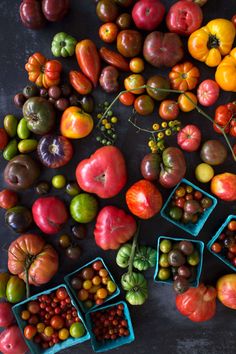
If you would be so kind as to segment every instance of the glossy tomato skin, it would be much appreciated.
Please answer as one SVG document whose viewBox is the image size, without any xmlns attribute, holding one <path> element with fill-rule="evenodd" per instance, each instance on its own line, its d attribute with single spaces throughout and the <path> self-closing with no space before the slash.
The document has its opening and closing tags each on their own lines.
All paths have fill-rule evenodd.
<svg viewBox="0 0 236 354">
<path fill-rule="evenodd" d="M 137 56 L 141 52 L 142 48 L 142 36 L 139 31 L 133 30 L 128 30 L 130 29 L 126 30 L 123 30 L 118 34 L 117 39 L 117 49 L 121 55 L 125 57 L 130 58 Z"/>
<path fill-rule="evenodd" d="M 159 108 L 159 114 L 162 119 L 167 120 L 173 120 L 177 118 L 179 114 L 179 107 L 177 102 L 173 100 L 163 100 L 160 105 Z"/>
<path fill-rule="evenodd" d="M 69 106 L 63 113 L 61 120 L 60 126 L 61 134 L 67 138 L 72 139 L 79 139 L 85 137 L 91 133 L 94 124 L 93 119 L 91 115 L 85 112 L 80 108 L 76 106 Z"/>
<path fill-rule="evenodd" d="M 126 193 L 126 202 L 130 211 L 135 215 L 142 219 L 148 219 L 152 217 L 157 214 L 160 210 L 162 206 L 162 195 L 152 182 L 147 180 L 143 179 L 135 183 L 130 187 Z"/>
<path fill-rule="evenodd" d="M 155 29 L 161 23 L 165 13 L 165 6 L 160 2 L 162 1 L 145 0 L 141 0 L 137 2 L 136 3 L 132 10 L 132 17 L 135 24 L 137 28 L 149 31 L 151 31 Z"/>
<path fill-rule="evenodd" d="M 134 103 L 134 107 L 137 113 L 138 113 L 143 116 L 149 115 L 153 112 L 154 108 L 154 102 L 152 98 L 148 95 L 142 95 L 137 97 Z"/>
<path fill-rule="evenodd" d="M 228 274 L 219 278 L 217 282 L 217 296 L 220 301 L 226 306 L 230 308 L 235 310 L 236 308 L 236 274 Z"/>
<path fill-rule="evenodd" d="M 10 190 L 6 189 L 3 189 L 0 193 L 0 207 L 4 209 L 9 209 L 15 206 L 17 206 L 16 205 L 18 201 L 18 197 L 15 191 Z"/>
<path fill-rule="evenodd" d="M 207 79 L 200 83 L 197 90 L 197 97 L 200 104 L 204 106 L 210 106 L 214 104 L 217 100 L 219 96 L 220 89 L 218 84 L 213 80 L 209 79 Z"/>
<path fill-rule="evenodd" d="M 2 150 L 7 146 L 8 140 L 9 140 L 8 135 L 4 128 L 0 128 L 0 150 Z"/>
<path fill-rule="evenodd" d="M 231 20 L 235 27 L 236 29 L 236 13 L 231 19 Z"/>
<path fill-rule="evenodd" d="M 0 351 L 1 353 L 10 354 L 23 354 L 28 352 L 28 347 L 26 344 L 19 328 L 17 325 L 12 325 L 4 330 L 0 335 Z"/>
<path fill-rule="evenodd" d="M 211 181 L 211 192 L 217 196 L 219 198 L 225 201 L 236 201 L 236 190 L 235 185 L 236 187 L 236 174 L 226 172 L 214 176 L 212 180 Z"/>
<path fill-rule="evenodd" d="M 109 22 L 100 26 L 99 31 L 99 37 L 106 43 L 112 43 L 116 40 L 118 32 L 118 25 L 114 23 L 110 22 Z"/>
<path fill-rule="evenodd" d="M 181 148 L 182 149 L 186 151 L 191 152 L 198 150 L 199 147 L 201 142 L 201 132 L 199 128 L 195 125 L 187 125 L 178 132 L 177 138 L 177 142 L 178 144 Z"/>
<path fill-rule="evenodd" d="M 173 4 L 169 10 L 166 19 L 166 23 L 168 28 L 170 32 L 173 32 L 178 34 L 187 36 L 198 29 L 201 25 L 203 18 L 202 10 L 198 5 L 193 2 L 189 2 L 184 0 L 180 0 Z"/>
<path fill-rule="evenodd" d="M 124 93 L 119 96 L 119 100 L 122 104 L 126 106 L 130 106 L 133 105 L 133 104 L 135 100 L 135 95 L 133 93 L 129 92 L 126 92 Z"/>
</svg>

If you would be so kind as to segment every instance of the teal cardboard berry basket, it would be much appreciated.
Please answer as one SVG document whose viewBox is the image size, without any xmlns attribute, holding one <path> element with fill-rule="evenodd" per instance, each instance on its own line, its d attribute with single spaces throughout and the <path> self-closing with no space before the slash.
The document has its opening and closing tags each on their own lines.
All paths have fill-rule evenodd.
<svg viewBox="0 0 236 354">
<path fill-rule="evenodd" d="M 77 274 L 85 268 L 91 266 L 94 262 L 98 261 L 102 262 L 104 267 L 107 271 L 110 278 L 116 285 L 116 289 L 115 292 L 108 296 L 104 301 L 104 303 L 112 299 L 120 294 L 120 290 L 118 286 L 110 272 L 103 259 L 99 257 L 98 257 L 87 263 L 73 272 L 65 276 L 64 279 L 65 282 L 73 296 L 75 300 L 79 305 L 83 311 L 84 312 L 86 312 L 98 307 L 102 305 L 95 305 L 89 308 L 88 308 L 84 305 L 82 301 L 79 300 L 77 296 L 77 292 L 71 285 L 71 281 L 76 275 Z"/>
<path fill-rule="evenodd" d="M 131 319 L 128 307 L 126 303 L 127 302 L 121 301 L 119 302 L 107 305 L 86 313 L 86 320 L 89 332 L 90 332 L 91 340 L 92 347 L 95 352 L 102 352 L 110 350 L 121 346 L 130 343 L 135 340 L 135 336 L 134 333 Z M 101 342 L 97 341 L 95 336 L 93 332 L 93 325 L 91 317 L 91 313 L 108 309 L 123 303 L 124 309 L 124 316 L 128 324 L 129 334 L 128 336 L 118 338 L 114 340 L 105 340 Z"/>
<path fill-rule="evenodd" d="M 26 304 L 31 301 L 36 300 L 40 296 L 49 294 L 53 292 L 62 287 L 65 288 L 69 295 L 70 296 L 72 305 L 76 308 L 78 315 L 86 330 L 85 335 L 79 338 L 75 338 L 69 337 L 68 339 L 54 345 L 53 347 L 46 349 L 41 348 L 39 345 L 30 340 L 28 340 L 24 337 L 24 339 L 29 348 L 31 353 L 38 354 L 53 354 L 60 351 L 81 343 L 90 339 L 90 335 L 87 327 L 79 309 L 77 305 L 71 296 L 70 292 L 65 284 L 62 284 L 58 286 L 43 292 L 37 294 L 19 303 L 12 307 L 13 312 L 15 316 L 17 323 L 23 335 L 24 336 L 23 331 L 24 333 L 24 328 L 27 324 L 27 322 L 21 318 L 21 312 L 26 309 Z"/>
<path fill-rule="evenodd" d="M 160 251 L 159 247 L 162 240 L 167 239 L 165 240 L 169 240 L 172 242 L 189 241 L 194 244 L 198 251 L 200 256 L 200 260 L 197 266 L 196 267 L 196 277 L 194 281 L 190 282 L 191 287 L 197 287 L 199 284 L 200 276 L 201 276 L 203 260 L 204 244 L 202 241 L 196 240 L 192 240 L 181 238 L 174 238 L 162 236 L 161 235 L 158 239 L 157 244 L 157 259 L 154 277 L 154 281 L 159 283 L 172 284 L 173 284 L 173 279 L 163 280 L 158 279 L 159 263 Z"/>
<path fill-rule="evenodd" d="M 236 271 L 236 267 L 231 263 L 230 262 L 223 253 L 214 253 L 211 248 L 215 241 L 216 241 L 227 226 L 230 221 L 235 220 L 236 220 L 236 215 L 229 215 L 225 221 L 216 233 L 208 243 L 207 245 L 207 249 L 214 255 L 220 259 L 222 261 L 229 267 L 233 270 Z"/>
<path fill-rule="evenodd" d="M 208 218 L 216 206 L 217 204 L 217 199 L 200 188 L 189 181 L 185 179 L 182 179 L 172 192 L 163 207 L 161 211 L 161 216 L 167 220 L 185 231 L 186 231 L 196 237 L 199 233 L 203 227 Z M 169 210 L 171 203 L 172 198 L 176 190 L 181 184 L 185 184 L 190 186 L 194 188 L 195 190 L 199 191 L 204 195 L 202 196 L 209 197 L 212 201 L 212 205 L 203 212 L 200 216 L 197 222 L 198 223 L 191 223 L 185 224 L 181 222 L 172 219 L 169 215 Z"/>
</svg>

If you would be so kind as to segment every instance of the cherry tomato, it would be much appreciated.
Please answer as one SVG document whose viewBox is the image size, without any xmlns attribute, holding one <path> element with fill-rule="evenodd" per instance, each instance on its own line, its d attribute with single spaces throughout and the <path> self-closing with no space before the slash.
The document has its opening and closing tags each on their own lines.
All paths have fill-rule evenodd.
<svg viewBox="0 0 236 354">
<path fill-rule="evenodd" d="M 16 192 L 7 189 L 3 189 L 0 193 L 0 207 L 5 209 L 9 209 L 17 205 L 18 200 L 18 196 L 17 196 Z"/>
<path fill-rule="evenodd" d="M 58 334 L 59 339 L 63 341 L 67 339 L 69 336 L 69 330 L 65 328 L 64 328 L 60 330 Z"/>
<path fill-rule="evenodd" d="M 236 231 L 236 221 L 234 220 L 233 220 L 229 222 L 228 226 L 227 226 L 230 231 Z"/>
<path fill-rule="evenodd" d="M 92 268 L 97 271 L 98 271 L 103 268 L 103 263 L 101 261 L 97 261 L 93 263 Z"/>
<path fill-rule="evenodd" d="M 136 98 L 134 103 L 134 107 L 137 113 L 138 113 L 143 116 L 149 115 L 153 112 L 154 108 L 154 102 L 152 98 L 148 95 L 141 95 Z"/>
<path fill-rule="evenodd" d="M 191 92 L 185 92 L 185 94 L 180 94 L 178 98 L 178 102 L 180 110 L 184 112 L 188 112 L 192 111 L 197 103 L 197 99 L 196 95 Z M 187 95 L 188 97 L 185 96 Z"/>
<path fill-rule="evenodd" d="M 26 339 L 30 340 L 35 336 L 37 332 L 37 328 L 35 326 L 31 325 L 27 325 L 24 329 L 24 335 Z"/>
<path fill-rule="evenodd" d="M 107 43 L 111 43 L 115 41 L 117 37 L 118 31 L 118 25 L 114 23 L 110 22 L 107 22 L 100 26 L 99 31 L 99 36 L 101 39 L 102 40 Z"/>
<path fill-rule="evenodd" d="M 225 133 L 228 133 L 230 129 L 229 125 L 228 125 L 224 127 L 225 126 L 220 126 L 220 125 L 219 123 L 215 124 L 217 123 L 213 123 L 213 127 L 216 132 L 220 134 L 222 134 L 222 132 L 218 126 L 218 125 L 222 128 L 224 128 Z"/>
<path fill-rule="evenodd" d="M 234 119 L 232 119 L 230 123 L 230 127 L 229 134 L 234 137 L 236 137 L 236 120 Z"/>
<path fill-rule="evenodd" d="M 231 21 L 234 25 L 236 29 L 236 14 L 231 18 Z"/>
<path fill-rule="evenodd" d="M 197 90 L 197 97 L 200 104 L 204 106 L 210 106 L 214 104 L 217 100 L 219 96 L 219 92 L 220 90 L 219 85 L 213 80 L 209 79 L 202 81 Z"/>
<path fill-rule="evenodd" d="M 124 85 L 126 90 L 134 90 L 130 92 L 136 95 L 143 94 L 141 93 L 145 92 L 145 88 L 139 89 L 138 88 L 144 85 L 145 85 L 145 80 L 143 76 L 139 74 L 130 74 L 124 81 Z"/>
<path fill-rule="evenodd" d="M 27 306 L 28 311 L 32 314 L 36 314 L 40 312 L 40 306 L 38 302 L 36 301 L 30 301 Z"/>
<path fill-rule="evenodd" d="M 135 95 L 130 92 L 126 92 L 124 93 L 119 96 L 119 100 L 122 104 L 126 106 L 130 106 L 133 105 L 133 104 L 135 100 Z"/>
<path fill-rule="evenodd" d="M 141 73 L 144 69 L 144 60 L 142 58 L 136 57 L 134 58 L 132 58 L 129 64 L 130 70 L 134 73 Z"/>
<path fill-rule="evenodd" d="M 177 102 L 173 100 L 163 100 L 160 105 L 159 108 L 159 114 L 162 119 L 169 120 L 173 120 L 177 118 L 179 114 L 179 107 Z"/>
<path fill-rule="evenodd" d="M 99 276 L 103 278 L 103 277 L 107 277 L 108 273 L 108 271 L 104 268 L 103 268 L 99 270 Z"/>
<path fill-rule="evenodd" d="M 183 208 L 185 203 L 185 198 L 181 197 L 180 196 L 177 200 L 176 198 L 175 205 L 181 208 Z"/>
<path fill-rule="evenodd" d="M 88 299 L 89 295 L 87 290 L 83 289 L 79 290 L 78 294 L 78 298 L 80 301 L 84 301 Z"/>
<path fill-rule="evenodd" d="M 222 247 L 220 243 L 216 242 L 212 244 L 211 249 L 214 253 L 220 253 L 222 251 Z"/>
<path fill-rule="evenodd" d="M 222 105 L 218 106 L 215 112 L 215 116 L 214 119 L 215 123 L 219 124 L 221 126 L 225 126 L 230 120 L 232 116 L 232 112 L 228 108 L 226 105 Z"/>
<path fill-rule="evenodd" d="M 229 251 L 235 255 L 236 255 L 236 242 L 233 246 L 229 247 Z"/>
<path fill-rule="evenodd" d="M 62 317 L 57 315 L 53 316 L 50 320 L 50 324 L 53 329 L 62 329 L 64 325 L 64 321 Z"/>
<path fill-rule="evenodd" d="M 0 128 L 0 150 L 2 150 L 7 146 L 8 140 L 9 140 L 8 135 L 4 128 Z"/>
<path fill-rule="evenodd" d="M 25 310 L 21 312 L 21 318 L 24 320 L 28 320 L 30 317 L 30 312 L 26 310 Z"/>
<path fill-rule="evenodd" d="M 68 294 L 65 288 L 61 287 L 62 288 L 57 289 L 56 293 L 56 297 L 60 300 L 63 300 L 67 298 L 68 296 Z"/>
<path fill-rule="evenodd" d="M 50 337 L 51 337 L 54 332 L 54 330 L 51 326 L 47 326 L 46 328 L 45 326 L 44 332 L 45 336 Z"/>
</svg>

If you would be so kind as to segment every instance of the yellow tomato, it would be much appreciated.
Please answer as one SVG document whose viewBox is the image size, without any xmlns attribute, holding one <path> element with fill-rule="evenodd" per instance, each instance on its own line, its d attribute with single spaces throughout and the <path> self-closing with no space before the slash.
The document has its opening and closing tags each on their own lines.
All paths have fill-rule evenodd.
<svg viewBox="0 0 236 354">
<path fill-rule="evenodd" d="M 143 76 L 139 74 L 131 74 L 133 75 L 129 75 L 124 81 L 124 85 L 126 90 L 132 90 L 131 93 L 138 95 L 144 92 L 145 92 L 145 88 L 141 89 L 136 89 L 139 88 L 141 86 L 145 85 L 145 80 Z M 134 89 L 136 90 L 133 90 Z"/>
<path fill-rule="evenodd" d="M 178 98 L 178 102 L 180 110 L 184 112 L 188 112 L 192 111 L 197 103 L 197 99 L 196 95 L 191 92 L 185 92 L 185 94 L 180 94 Z M 187 96 L 189 97 L 186 97 Z"/>
<path fill-rule="evenodd" d="M 129 64 L 130 70 L 134 73 L 141 73 L 144 69 L 144 60 L 142 58 L 136 57 L 134 58 L 132 58 Z"/>
<path fill-rule="evenodd" d="M 75 106 L 71 106 L 66 109 L 63 113 L 60 126 L 61 134 L 66 137 L 72 139 L 77 139 L 85 137 L 91 133 L 94 124 L 92 116 L 90 114 L 86 113 L 80 108 Z"/>
<path fill-rule="evenodd" d="M 228 91 L 236 92 L 236 48 L 234 48 L 230 53 L 230 54 L 225 57 L 217 68 L 215 75 L 215 77 L 216 81 L 223 90 Z"/>
<path fill-rule="evenodd" d="M 188 49 L 193 58 L 206 63 L 209 67 L 214 67 L 219 65 L 221 61 L 223 56 L 227 55 L 230 51 L 232 47 L 234 40 L 236 31 L 234 26 L 232 22 L 228 20 L 219 18 L 208 22 L 206 26 L 202 27 L 196 31 L 191 34 L 188 41 Z"/>
</svg>

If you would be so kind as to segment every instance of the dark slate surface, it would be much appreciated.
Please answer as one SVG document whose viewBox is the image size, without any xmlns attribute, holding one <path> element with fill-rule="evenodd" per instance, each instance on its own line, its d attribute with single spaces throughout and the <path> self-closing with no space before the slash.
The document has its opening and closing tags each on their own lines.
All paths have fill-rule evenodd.
<svg viewBox="0 0 236 354">
<path fill-rule="evenodd" d="M 181 316 L 175 309 L 174 297 L 171 287 L 167 285 L 158 285 L 152 281 L 153 273 L 151 270 L 147 275 L 149 282 L 149 299 L 143 307 L 130 307 L 136 337 L 136 341 L 130 345 L 114 350 L 123 354 L 133 353 L 140 354 L 152 353 L 193 354 L 235 354 L 235 340 L 236 327 L 235 312 L 218 304 L 215 318 L 207 323 L 196 324 Z M 18 13 L 19 1 L 0 1 L 0 25 L 1 29 L 0 42 L 1 51 L 0 60 L 1 65 L 0 76 L 0 98 L 1 120 L 7 113 L 14 113 L 21 119 L 21 111 L 16 109 L 13 104 L 13 96 L 27 84 L 27 76 L 23 66 L 30 55 L 38 51 L 51 58 L 50 46 L 53 35 L 62 30 L 73 35 L 79 40 L 87 37 L 91 38 L 101 45 L 98 35 L 98 27 L 100 23 L 96 16 L 94 1 L 90 0 L 83 0 L 71 1 L 71 10 L 68 16 L 61 23 L 49 24 L 42 30 L 37 32 L 26 29 L 21 24 Z M 126 207 L 124 201 L 124 192 L 133 182 L 141 178 L 139 167 L 142 157 L 148 152 L 147 143 L 147 136 L 137 133 L 127 122 L 130 111 L 117 105 L 114 112 L 120 117 L 118 146 L 122 148 L 128 162 L 129 181 L 124 191 L 118 196 L 108 201 L 102 201 L 100 205 L 111 204 Z M 107 261 L 115 277 L 119 280 L 120 272 L 114 261 L 116 252 L 104 252 L 95 246 L 92 234 L 93 224 L 89 229 L 89 235 L 87 240 L 81 242 L 84 251 L 79 263 L 70 262 L 61 252 L 60 271 L 51 283 L 39 289 L 33 288 L 32 294 L 61 283 L 65 274 L 74 270 L 96 256 L 100 255 Z M 191 238 L 190 235 L 164 221 L 159 215 L 150 220 L 142 223 L 140 239 L 141 242 L 155 247 L 157 236 L 161 235 Z M 211 238 L 228 215 L 236 212 L 236 204 L 219 202 L 213 214 L 209 219 L 198 237 L 206 243 Z M 207 21 L 218 17 L 231 18 L 236 11 L 236 5 L 235 0 L 220 0 L 216 1 L 210 0 L 203 8 L 204 18 L 204 25 Z M 60 171 L 64 171 L 69 179 L 73 179 L 76 163 L 88 155 L 98 147 L 93 134 L 83 140 L 74 142 L 76 153 L 69 165 Z M 232 272 L 225 265 L 205 250 L 203 270 L 201 280 L 213 285 L 220 275 Z M 0 271 L 7 270 L 7 255 L 6 250 L 8 246 L 17 236 L 4 225 L 4 211 L 0 210 L 1 219 L 0 232 L 1 257 L 0 264 Z M 182 117 L 183 123 L 195 123 L 202 127 L 203 138 L 218 137 L 213 132 L 210 124 L 194 111 Z M 197 153 L 186 155 L 188 161 L 187 178 L 194 182 L 194 166 L 201 161 Z M 93 353 L 89 342 L 64 351 L 64 353 Z M 22 204 L 30 206 L 36 197 L 32 190 L 21 194 Z M 75 58 L 62 60 L 64 72 L 78 68 Z M 225 171 L 236 171 L 230 155 L 224 165 L 216 168 L 216 172 Z M 214 70 L 198 63 L 201 73 L 201 78 L 214 78 Z M 97 103 L 111 98 L 98 90 L 94 94 Z M 236 98 L 235 94 L 221 93 L 220 104 Z M 50 179 L 57 171 L 44 171 L 41 179 Z M 151 72 L 164 73 L 162 71 L 148 67 L 145 73 L 146 78 Z M 155 118 L 154 114 L 153 117 L 145 118 L 145 125 L 150 127 Z M 50 236 L 46 238 L 57 247 L 57 237 Z M 1 158 L 1 176 L 7 163 Z M 162 2 L 168 7 L 176 1 L 166 0 Z M 61 192 L 56 193 L 62 197 L 69 203 L 69 198 Z M 162 190 L 164 197 L 168 196 L 169 191 Z M 209 185 L 202 185 L 203 189 L 209 191 Z M 213 114 L 214 107 L 207 111 Z M 63 231 L 69 231 L 70 224 Z M 4 184 L 1 178 L 1 189 Z"/>
</svg>

